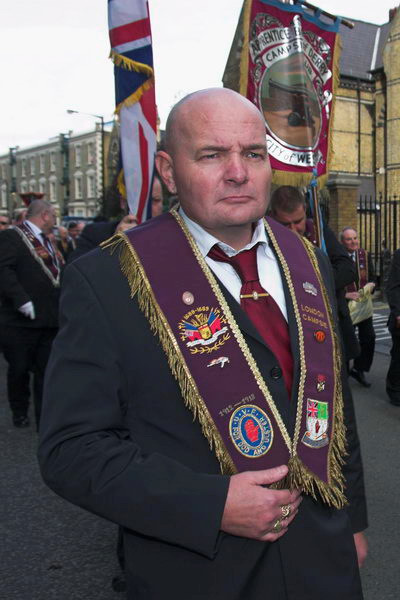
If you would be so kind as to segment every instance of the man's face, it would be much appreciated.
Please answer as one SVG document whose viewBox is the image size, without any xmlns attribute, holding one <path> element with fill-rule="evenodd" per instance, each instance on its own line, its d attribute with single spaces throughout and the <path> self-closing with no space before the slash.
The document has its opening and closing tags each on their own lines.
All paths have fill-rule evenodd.
<svg viewBox="0 0 400 600">
<path fill-rule="evenodd" d="M 46 235 L 50 234 L 53 230 L 56 224 L 56 213 L 54 209 L 55 208 L 52 208 L 47 210 L 42 213 L 42 222 L 43 220 L 42 232 L 46 234 Z"/>
<path fill-rule="evenodd" d="M 161 183 L 157 177 L 153 181 L 151 196 L 152 218 L 158 216 L 162 214 L 163 206 L 163 193 Z"/>
<path fill-rule="evenodd" d="M 294 211 L 290 213 L 279 210 L 275 210 L 273 218 L 281 224 L 286 227 L 299 234 L 300 235 L 304 235 L 306 230 L 306 213 L 304 205 L 299 205 Z"/>
<path fill-rule="evenodd" d="M 342 239 L 342 243 L 346 250 L 351 253 L 358 249 L 359 248 L 359 244 L 358 235 L 356 231 L 352 229 L 348 229 L 343 232 Z"/>
<path fill-rule="evenodd" d="M 68 233 L 71 238 L 75 240 L 79 235 L 80 234 L 79 230 L 78 225 L 75 226 L 68 229 Z"/>
<path fill-rule="evenodd" d="M 245 228 L 251 231 L 250 224 L 262 217 L 267 207 L 271 177 L 271 170 L 266 148 L 265 127 L 261 117 L 239 99 L 230 97 L 227 99 L 217 95 L 210 101 L 199 100 L 182 109 L 181 126 L 179 130 L 179 138 L 174 145 L 172 155 L 172 183 L 165 180 L 172 193 L 177 192 L 181 205 L 188 216 L 216 237 L 225 241 L 227 232 L 229 236 L 234 228 Z"/>
<path fill-rule="evenodd" d="M 2 216 L 0 216 L 0 231 L 7 229 L 9 226 L 9 221 L 8 217 Z"/>
</svg>

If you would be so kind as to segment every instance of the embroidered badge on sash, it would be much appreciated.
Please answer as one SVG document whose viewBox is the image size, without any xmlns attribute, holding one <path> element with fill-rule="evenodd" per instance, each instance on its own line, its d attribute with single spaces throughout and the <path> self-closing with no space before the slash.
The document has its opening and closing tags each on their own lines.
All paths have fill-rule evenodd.
<svg viewBox="0 0 400 600">
<path fill-rule="evenodd" d="M 317 376 L 317 380 L 316 387 L 318 392 L 320 392 L 324 391 L 326 382 L 326 379 L 325 375 L 319 374 Z"/>
<path fill-rule="evenodd" d="M 230 362 L 228 357 L 221 356 L 221 357 L 214 359 L 208 364 L 207 363 L 207 367 L 215 366 L 219 366 L 218 365 L 222 368 L 226 365 L 224 364 L 229 364 Z"/>
<path fill-rule="evenodd" d="M 310 294 L 314 296 L 317 296 L 317 292 L 318 294 L 316 287 L 312 284 L 308 282 L 304 282 L 303 284 L 303 288 L 305 292 Z"/>
<path fill-rule="evenodd" d="M 321 448 L 327 445 L 329 441 L 329 438 L 326 432 L 328 428 L 328 402 L 323 402 L 308 398 L 307 401 L 307 416 L 306 421 L 307 425 L 307 429 L 301 441 L 307 446 L 313 448 Z"/>
<path fill-rule="evenodd" d="M 230 339 L 229 328 L 225 325 L 226 319 L 222 316 L 220 308 L 212 308 L 208 306 L 203 306 L 192 310 L 185 314 L 178 326 L 180 331 L 180 337 L 186 344 L 192 354 L 201 353 L 210 353 L 222 347 L 226 341 Z"/>
<path fill-rule="evenodd" d="M 326 336 L 325 332 L 322 331 L 322 330 L 318 330 L 314 332 L 314 336 L 315 340 L 319 343 L 321 343 L 325 342 Z"/>
<path fill-rule="evenodd" d="M 230 436 L 237 450 L 243 455 L 249 458 L 256 458 L 264 455 L 270 450 L 273 439 L 273 431 L 270 420 L 264 411 L 254 405 L 245 405 L 236 409 L 231 416 L 229 424 L 229 430 Z"/>
</svg>

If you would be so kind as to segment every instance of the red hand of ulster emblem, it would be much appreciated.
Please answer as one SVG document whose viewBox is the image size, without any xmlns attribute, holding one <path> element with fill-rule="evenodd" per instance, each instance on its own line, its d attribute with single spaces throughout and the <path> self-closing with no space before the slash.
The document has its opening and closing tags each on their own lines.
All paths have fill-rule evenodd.
<svg viewBox="0 0 400 600">
<path fill-rule="evenodd" d="M 258 440 L 259 434 L 259 426 L 252 420 L 254 419 L 248 419 L 244 425 L 246 433 L 250 441 L 254 443 Z"/>
</svg>

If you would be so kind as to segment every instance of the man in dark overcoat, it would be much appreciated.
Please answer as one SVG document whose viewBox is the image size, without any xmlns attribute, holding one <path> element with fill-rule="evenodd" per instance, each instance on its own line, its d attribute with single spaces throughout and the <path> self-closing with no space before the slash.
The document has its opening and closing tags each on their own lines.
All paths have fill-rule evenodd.
<svg viewBox="0 0 400 600">
<path fill-rule="evenodd" d="M 33 394 L 35 419 L 38 426 L 41 409 L 44 375 L 51 348 L 58 326 L 59 276 L 63 260 L 61 255 L 46 236 L 52 233 L 56 220 L 55 207 L 41 199 L 31 202 L 24 221 L 0 233 L 0 337 L 5 359 L 8 363 L 7 382 L 8 395 L 14 427 L 27 427 L 29 423 L 28 411 L 29 405 L 31 372 L 33 375 Z"/>
</svg>

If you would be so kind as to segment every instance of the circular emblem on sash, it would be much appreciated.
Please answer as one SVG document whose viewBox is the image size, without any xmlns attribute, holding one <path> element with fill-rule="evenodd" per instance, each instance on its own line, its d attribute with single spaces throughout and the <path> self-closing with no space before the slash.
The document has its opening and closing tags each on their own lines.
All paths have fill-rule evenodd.
<svg viewBox="0 0 400 600">
<path fill-rule="evenodd" d="M 266 454 L 270 449 L 273 439 L 273 431 L 270 420 L 265 412 L 255 405 L 245 405 L 239 407 L 232 413 L 229 424 L 229 433 L 233 443 L 238 451 L 243 455 L 249 458 L 257 458 Z"/>
<path fill-rule="evenodd" d="M 325 332 L 321 330 L 318 330 L 314 332 L 314 336 L 315 340 L 319 343 L 321 343 L 325 342 L 326 336 Z"/>
</svg>

